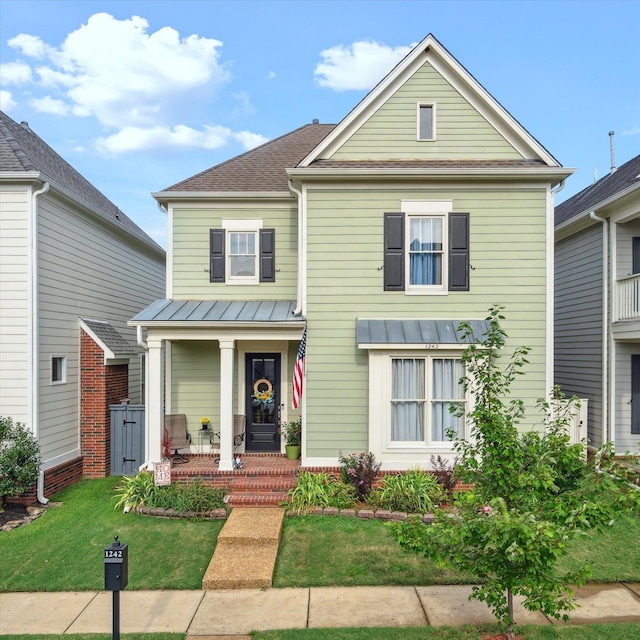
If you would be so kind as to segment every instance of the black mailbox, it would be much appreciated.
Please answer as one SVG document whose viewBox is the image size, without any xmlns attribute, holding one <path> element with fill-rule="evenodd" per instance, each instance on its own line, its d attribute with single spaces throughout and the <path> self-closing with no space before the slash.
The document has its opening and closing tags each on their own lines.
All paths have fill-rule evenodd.
<svg viewBox="0 0 640 640">
<path fill-rule="evenodd" d="M 104 553 L 105 585 L 105 590 L 116 591 L 124 590 L 128 583 L 128 546 L 119 542 L 118 536 L 115 536 L 112 544 L 105 548 Z"/>
</svg>

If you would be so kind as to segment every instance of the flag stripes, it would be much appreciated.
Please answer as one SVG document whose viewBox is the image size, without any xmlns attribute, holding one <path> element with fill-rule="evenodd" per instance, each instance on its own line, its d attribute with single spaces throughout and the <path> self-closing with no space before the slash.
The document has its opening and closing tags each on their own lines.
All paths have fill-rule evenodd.
<svg viewBox="0 0 640 640">
<path fill-rule="evenodd" d="M 297 409 L 299 405 L 302 396 L 303 388 L 304 365 L 306 354 L 306 337 L 307 331 L 306 325 L 300 342 L 293 373 L 292 404 L 292 409 Z"/>
</svg>

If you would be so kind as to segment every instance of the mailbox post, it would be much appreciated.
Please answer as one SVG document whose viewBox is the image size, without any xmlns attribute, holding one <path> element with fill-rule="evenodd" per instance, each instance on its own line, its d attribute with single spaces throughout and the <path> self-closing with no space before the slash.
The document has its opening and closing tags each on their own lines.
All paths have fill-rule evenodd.
<svg viewBox="0 0 640 640">
<path fill-rule="evenodd" d="M 118 536 L 114 536 L 114 541 L 104 551 L 105 589 L 113 591 L 113 612 L 112 616 L 113 624 L 112 640 L 120 640 L 120 604 L 119 597 L 120 591 L 126 587 L 128 583 L 128 545 L 120 543 Z"/>
</svg>

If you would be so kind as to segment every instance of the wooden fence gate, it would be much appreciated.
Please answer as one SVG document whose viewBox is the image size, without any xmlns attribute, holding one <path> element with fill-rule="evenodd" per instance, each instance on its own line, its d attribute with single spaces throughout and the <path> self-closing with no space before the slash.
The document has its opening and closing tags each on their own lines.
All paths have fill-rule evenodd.
<svg viewBox="0 0 640 640">
<path fill-rule="evenodd" d="M 111 439 L 110 462 L 110 472 L 111 476 L 135 475 L 144 461 L 145 443 L 145 406 L 124 404 L 110 405 L 110 423 Z"/>
</svg>

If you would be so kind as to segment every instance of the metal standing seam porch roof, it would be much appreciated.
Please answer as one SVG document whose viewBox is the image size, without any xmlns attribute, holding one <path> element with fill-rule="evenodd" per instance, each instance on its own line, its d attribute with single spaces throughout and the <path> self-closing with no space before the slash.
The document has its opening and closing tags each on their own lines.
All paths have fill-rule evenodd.
<svg viewBox="0 0 640 640">
<path fill-rule="evenodd" d="M 129 324 L 141 325 L 175 323 L 227 323 L 231 324 L 254 323 L 304 323 L 304 318 L 293 314 L 296 307 L 296 301 L 223 301 L 179 300 L 163 299 L 154 302 L 130 320 Z"/>
<path fill-rule="evenodd" d="M 458 328 L 462 320 L 394 319 L 356 319 L 356 338 L 358 346 L 369 345 L 438 344 L 467 344 Z M 488 329 L 487 322 L 483 320 L 468 320 L 472 328 L 476 341 L 480 340 Z"/>
</svg>

